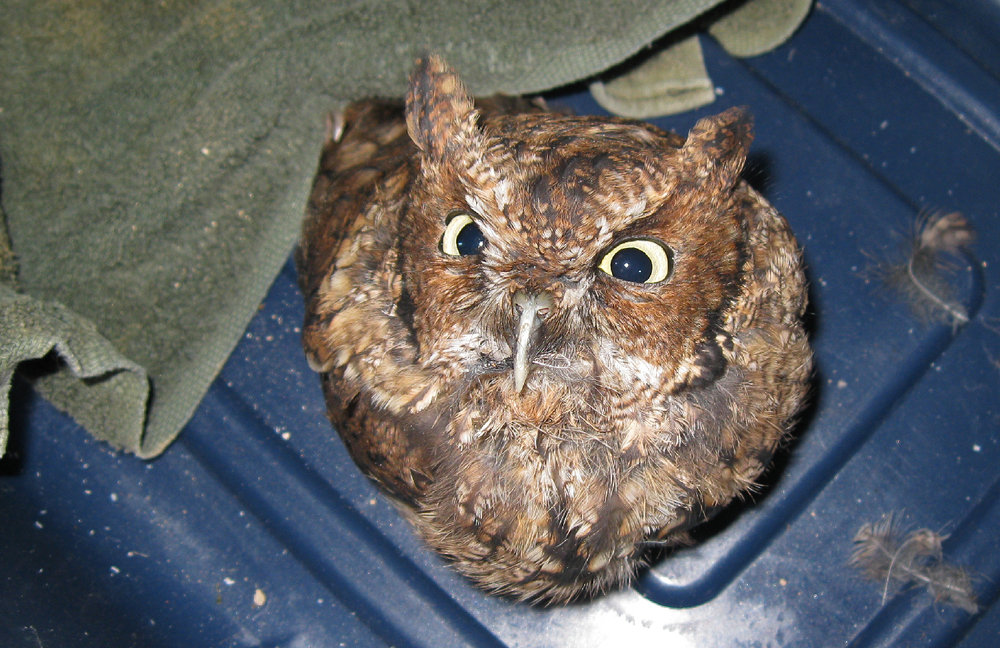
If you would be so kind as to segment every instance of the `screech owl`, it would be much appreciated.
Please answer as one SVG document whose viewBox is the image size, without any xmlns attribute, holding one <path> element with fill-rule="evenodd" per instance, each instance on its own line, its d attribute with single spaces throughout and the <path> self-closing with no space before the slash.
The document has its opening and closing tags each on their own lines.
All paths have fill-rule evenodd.
<svg viewBox="0 0 1000 648">
<path fill-rule="evenodd" d="M 752 137 L 752 118 L 739 107 L 699 121 L 686 138 L 625 119 L 560 115 L 523 99 L 497 97 L 474 102 L 453 70 L 434 55 L 417 62 L 405 102 L 374 100 L 353 103 L 333 122 L 310 199 L 297 261 L 307 311 L 302 340 L 312 367 L 320 373 L 331 420 L 360 468 L 400 503 L 428 543 L 487 591 L 537 601 L 562 602 L 628 582 L 650 544 L 669 544 L 752 486 L 786 433 L 806 394 L 813 359 L 801 322 L 807 293 L 798 246 L 783 217 L 739 177 Z"/>
</svg>

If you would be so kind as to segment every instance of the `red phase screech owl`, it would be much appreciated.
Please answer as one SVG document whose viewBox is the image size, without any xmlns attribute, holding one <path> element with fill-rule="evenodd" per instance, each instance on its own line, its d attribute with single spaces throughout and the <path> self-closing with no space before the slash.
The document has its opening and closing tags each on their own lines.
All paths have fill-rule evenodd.
<svg viewBox="0 0 1000 648">
<path fill-rule="evenodd" d="M 670 544 L 750 487 L 784 437 L 806 394 L 813 360 L 801 322 L 807 296 L 800 252 L 784 218 L 740 177 L 752 136 L 752 117 L 741 108 L 700 120 L 686 138 L 628 119 L 560 115 L 521 98 L 471 99 L 455 72 L 436 56 L 418 61 L 404 102 L 371 100 L 353 103 L 334 119 L 313 189 L 297 260 L 307 310 L 302 340 L 312 367 L 320 372 L 330 417 L 357 464 L 401 505 L 427 543 L 488 592 L 559 603 L 628 582 L 650 545 Z"/>
</svg>

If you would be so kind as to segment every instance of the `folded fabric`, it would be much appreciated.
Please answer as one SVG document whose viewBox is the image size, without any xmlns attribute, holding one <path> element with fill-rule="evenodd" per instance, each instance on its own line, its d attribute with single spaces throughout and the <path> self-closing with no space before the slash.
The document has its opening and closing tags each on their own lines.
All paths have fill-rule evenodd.
<svg viewBox="0 0 1000 648">
<path fill-rule="evenodd" d="M 13 280 L 10 249 L 0 235 L 0 448 L 6 439 L 8 395 L 12 372 L 26 360 L 44 358 L 23 372 L 39 391 L 100 439 L 145 458 L 162 452 L 185 424 L 237 341 L 294 244 L 322 140 L 325 114 L 345 101 L 367 95 L 401 95 L 412 60 L 425 51 L 439 51 L 460 71 L 475 93 L 534 93 L 594 76 L 713 7 L 719 0 L 614 1 L 599 3 L 514 0 L 480 3 L 452 0 L 343 3 L 315 0 L 288 3 L 263 0 L 193 0 L 182 3 L 70 3 L 59 0 L 7 3 L 0 26 L 0 154 L 3 210 L 18 271 Z"/>
<path fill-rule="evenodd" d="M 673 33 L 655 48 L 653 54 L 639 57 L 611 75 L 604 75 L 590 85 L 591 93 L 599 104 L 610 112 L 626 117 L 642 119 L 678 113 L 711 103 L 715 97 L 714 86 L 704 66 L 700 44 L 696 31 L 703 26 L 734 57 L 750 57 L 769 51 L 789 38 L 805 18 L 811 8 L 811 0 L 751 0 L 733 7 L 728 3 L 700 18 L 695 24 Z"/>
</svg>

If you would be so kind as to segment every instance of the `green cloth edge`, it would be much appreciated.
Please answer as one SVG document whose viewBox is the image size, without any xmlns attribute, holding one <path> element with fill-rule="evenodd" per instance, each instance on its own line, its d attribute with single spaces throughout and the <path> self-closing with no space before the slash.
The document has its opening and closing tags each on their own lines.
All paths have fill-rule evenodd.
<svg viewBox="0 0 1000 648">
<path fill-rule="evenodd" d="M 610 79 L 593 81 L 590 86 L 590 91 L 597 103 L 610 112 L 628 118 L 643 119 L 692 110 L 712 102 L 715 98 L 714 87 L 705 67 L 699 38 L 696 34 L 658 52 L 628 72 Z"/>
<path fill-rule="evenodd" d="M 695 109 L 713 102 L 715 98 L 714 85 L 705 68 L 698 34 L 679 40 L 670 38 L 659 51 L 614 76 L 605 76 L 591 83 L 590 90 L 596 102 L 611 113 L 629 118 L 645 119 L 674 114 Z M 740 58 L 755 56 L 771 50 L 783 43 L 796 31 L 811 9 L 812 0 L 751 0 L 741 4 L 721 6 L 703 19 L 708 25 L 708 31 L 730 55 Z"/>
<path fill-rule="evenodd" d="M 812 5 L 812 0 L 752 0 L 723 16 L 709 27 L 708 31 L 723 47 L 732 56 L 742 58 L 757 56 L 773 49 L 791 37 L 808 15 Z"/>
<path fill-rule="evenodd" d="M 14 371 L 21 362 L 45 357 L 52 351 L 57 353 L 64 369 L 39 378 L 33 384 L 60 409 L 71 409 L 74 419 L 89 430 L 103 432 L 99 437 L 117 447 L 124 447 L 132 442 L 131 431 L 142 428 L 149 392 L 149 383 L 145 370 L 122 356 L 94 327 L 92 323 L 76 315 L 58 303 L 45 303 L 15 292 L 7 285 L 0 285 L 0 338 L 14 343 L 0 346 L 0 397 L 6 402 L 9 395 Z M 8 410 L 4 407 L 0 412 L 0 443 L 6 445 L 8 433 Z M 122 421 L 125 425 L 107 425 L 109 421 Z"/>
</svg>

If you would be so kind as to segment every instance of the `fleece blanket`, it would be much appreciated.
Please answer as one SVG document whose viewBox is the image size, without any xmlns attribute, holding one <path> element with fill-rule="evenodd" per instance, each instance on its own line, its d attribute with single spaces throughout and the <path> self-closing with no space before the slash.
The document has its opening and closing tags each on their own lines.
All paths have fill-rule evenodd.
<svg viewBox="0 0 1000 648">
<path fill-rule="evenodd" d="M 694 33 L 705 26 L 738 55 L 754 54 L 785 39 L 806 14 L 809 0 L 765 0 L 717 6 L 719 0 L 484 0 L 298 0 L 173 0 L 162 2 L 100 2 L 93 0 L 5 0 L 0 25 L 0 201 L 7 230 L 0 226 L 0 452 L 6 442 L 10 384 L 15 371 L 97 437 L 146 459 L 162 452 L 182 428 L 238 340 L 294 244 L 321 145 L 326 113 L 349 100 L 370 95 L 402 95 L 412 61 L 425 51 L 444 54 L 477 93 L 537 93 L 581 80 L 594 80 L 595 96 L 618 113 L 641 115 L 681 109 L 712 100 Z M 653 44 L 666 51 L 630 68 L 621 63 Z M 623 70 L 621 78 L 596 77 L 615 65 Z"/>
</svg>

